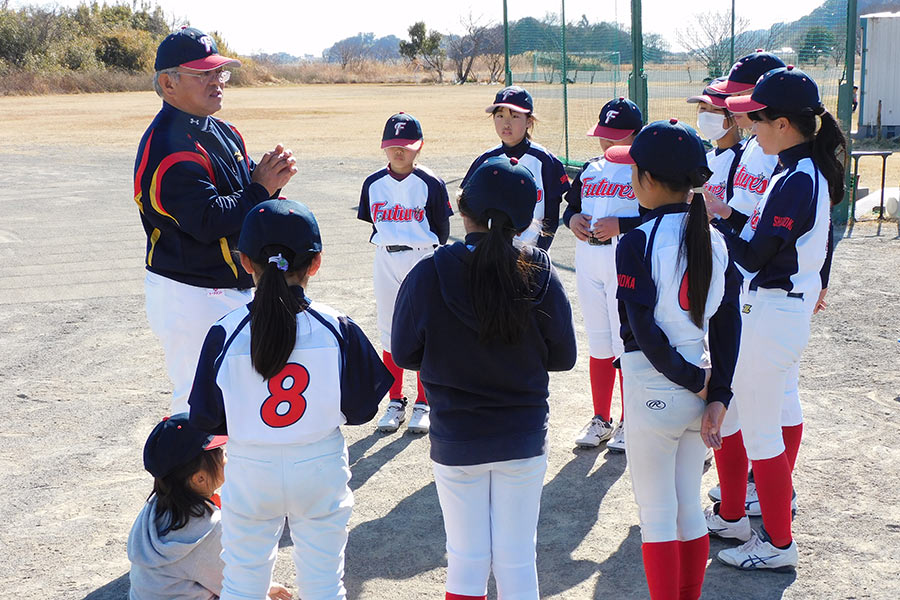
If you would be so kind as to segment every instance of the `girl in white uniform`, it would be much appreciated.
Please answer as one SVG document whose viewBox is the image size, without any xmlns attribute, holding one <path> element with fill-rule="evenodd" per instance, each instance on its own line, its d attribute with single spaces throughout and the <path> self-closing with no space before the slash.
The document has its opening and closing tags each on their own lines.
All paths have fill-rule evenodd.
<svg viewBox="0 0 900 600">
<path fill-rule="evenodd" d="M 607 446 L 610 451 L 624 452 L 624 423 L 622 419 L 614 431 L 611 414 L 612 395 L 618 368 L 613 364 L 622 353 L 618 307 L 615 296 L 617 285 L 615 263 L 615 252 L 620 235 L 626 233 L 640 224 L 638 205 L 631 183 L 631 170 L 629 166 L 612 163 L 600 156 L 587 161 L 566 195 L 567 206 L 562 219 L 577 238 L 575 261 L 578 294 L 588 338 L 590 355 L 589 368 L 594 417 L 581 431 L 574 442 L 580 447 L 595 447 L 612 438 L 615 431 L 621 442 L 616 446 L 611 440 Z M 602 152 L 615 145 L 629 145 L 643 125 L 643 116 L 635 103 L 623 97 L 607 102 L 600 111 L 597 125 L 586 134 L 598 138 Z"/>
<path fill-rule="evenodd" d="M 321 239 L 315 218 L 306 206 L 291 200 L 269 200 L 254 207 L 244 221 L 238 245 L 242 265 L 252 276 L 257 288 L 253 302 L 226 315 L 211 328 L 204 343 L 189 401 L 191 423 L 206 432 L 229 435 L 229 458 L 222 495 L 223 600 L 264 598 L 270 580 L 285 519 L 289 520 L 298 594 L 305 600 L 341 599 L 347 595 L 342 581 L 348 522 L 353 505 L 347 451 L 340 425 L 366 423 L 376 415 L 379 403 L 393 380 L 361 329 L 353 321 L 327 306 L 310 301 L 303 290 L 321 266 Z"/>
<path fill-rule="evenodd" d="M 724 442 L 717 459 L 723 501 L 722 506 L 707 512 L 707 525 L 737 539 L 750 539 L 739 547 L 721 551 L 717 557 L 726 564 L 748 570 L 768 569 L 790 570 L 798 564 L 797 546 L 792 537 L 792 458 L 787 451 L 782 423 L 786 389 L 809 337 L 810 318 L 818 304 L 829 239 L 831 205 L 843 199 L 843 168 L 835 154 L 846 150 L 846 140 L 832 116 L 823 108 L 816 83 L 803 72 L 789 66 L 770 71 L 760 78 L 751 96 L 729 98 L 726 103 L 732 112 L 748 113 L 761 148 L 769 155 L 777 155 L 783 170 L 774 178 L 766 194 L 739 232 L 731 228 L 728 221 L 716 220 L 717 226 L 725 235 L 732 258 L 744 274 L 745 284 L 741 297 L 742 313 L 741 343 L 734 385 L 734 403 L 723 428 Z M 742 496 L 747 484 L 746 456 L 751 459 L 764 530 L 751 532 L 745 515 L 734 521 L 723 511 L 731 495 Z"/>
<path fill-rule="evenodd" d="M 734 357 L 737 344 L 736 302 L 738 289 L 737 279 L 726 276 L 730 265 L 723 236 L 710 230 L 704 203 L 698 194 L 692 202 L 691 189 L 702 185 L 710 177 L 704 145 L 693 129 L 674 120 L 652 122 L 639 133 L 631 146 L 614 146 L 604 153 L 609 162 L 632 165 L 632 184 L 641 206 L 648 210 L 641 225 L 621 238 L 616 253 L 619 305 L 624 352 L 621 359 L 628 430 L 626 444 L 629 469 L 640 518 L 643 560 L 651 599 L 699 599 L 709 551 L 709 540 L 699 500 L 699 491 L 706 447 L 718 448 L 720 442 L 719 429 L 731 396 L 730 385 L 734 363 L 719 356 Z"/>
<path fill-rule="evenodd" d="M 403 370 L 394 363 L 391 352 L 391 322 L 396 298 L 400 285 L 412 267 L 423 257 L 447 241 L 450 230 L 449 218 L 452 214 L 445 182 L 431 171 L 415 162 L 424 142 L 420 122 L 410 115 L 401 112 L 390 117 L 385 125 L 381 145 L 389 161 L 388 166 L 370 175 L 363 184 L 357 218 L 372 224 L 371 242 L 376 246 L 373 274 L 377 319 L 384 363 L 394 377 L 387 407 L 377 426 L 383 432 L 395 432 L 406 419 L 407 400 L 403 393 Z M 428 433 L 430 420 L 429 408 L 424 390 L 417 374 L 417 395 L 407 428 L 412 433 Z"/>
</svg>

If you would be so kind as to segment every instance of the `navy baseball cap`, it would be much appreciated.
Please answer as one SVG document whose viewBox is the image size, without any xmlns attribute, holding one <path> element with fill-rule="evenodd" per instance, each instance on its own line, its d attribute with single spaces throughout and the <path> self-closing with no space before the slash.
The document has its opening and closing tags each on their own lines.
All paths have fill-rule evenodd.
<svg viewBox="0 0 900 600">
<path fill-rule="evenodd" d="M 228 436 L 207 434 L 190 424 L 188 413 L 180 413 L 163 419 L 151 432 L 144 446 L 143 459 L 145 469 L 157 478 L 164 478 L 179 467 L 191 461 L 205 451 L 223 446 L 228 440 Z"/>
<path fill-rule="evenodd" d="M 519 86 L 510 86 L 502 89 L 495 96 L 494 103 L 485 109 L 485 112 L 492 113 L 497 107 L 505 107 L 516 112 L 527 113 L 533 113 L 534 109 L 534 105 L 532 97 L 528 91 Z"/>
<path fill-rule="evenodd" d="M 154 69 L 159 71 L 180 66 L 190 69 L 201 71 L 213 70 L 228 64 L 240 66 L 240 61 L 219 55 L 215 40 L 210 36 L 193 27 L 185 27 L 180 30 L 169 34 L 160 44 L 157 51 Z"/>
<path fill-rule="evenodd" d="M 316 219 L 308 207 L 296 201 L 284 199 L 270 199 L 256 205 L 245 217 L 239 239 L 237 248 L 257 263 L 266 265 L 271 257 L 263 255 L 263 247 L 277 245 L 290 249 L 295 255 L 294 260 L 306 258 L 310 254 L 322 252 L 322 246 L 319 228 Z M 282 270 L 288 270 L 286 265 Z"/>
<path fill-rule="evenodd" d="M 728 98 L 727 103 L 728 110 L 738 113 L 748 113 L 768 108 L 790 114 L 799 114 L 809 110 L 819 115 L 824 109 L 820 98 L 818 86 L 810 76 L 791 65 L 767 72 L 758 81 L 752 95 Z"/>
<path fill-rule="evenodd" d="M 690 97 L 685 101 L 689 103 L 704 103 L 709 104 L 718 108 L 726 108 L 726 104 L 725 100 L 729 95 L 717 92 L 711 86 L 724 84 L 728 79 L 725 77 L 721 77 L 714 80 L 710 85 L 705 88 L 702 94 Z"/>
<path fill-rule="evenodd" d="M 641 111 L 635 103 L 623 97 L 606 102 L 599 113 L 598 124 L 587 132 L 587 136 L 598 137 L 615 141 L 619 141 L 640 130 L 643 125 L 643 117 Z"/>
<path fill-rule="evenodd" d="M 657 121 L 643 128 L 630 146 L 614 146 L 605 151 L 605 158 L 611 162 L 622 164 L 634 164 L 646 171 L 661 176 L 675 179 L 687 175 L 693 187 L 697 187 L 706 182 L 712 174 L 706 159 L 706 149 L 701 139 L 693 128 L 674 119 Z"/>
<path fill-rule="evenodd" d="M 712 91 L 729 95 L 752 90 L 760 77 L 770 70 L 785 66 L 784 62 L 773 54 L 760 49 L 741 58 L 733 65 L 725 82 L 710 85 Z"/>
<path fill-rule="evenodd" d="M 489 219 L 492 212 L 500 212 L 508 216 L 514 229 L 523 230 L 531 224 L 537 199 L 537 189 L 533 174 L 516 159 L 503 155 L 490 158 L 480 165 L 468 180 L 463 190 L 463 195 L 473 217 L 479 220 Z"/>
<path fill-rule="evenodd" d="M 402 147 L 416 151 L 420 150 L 423 144 L 423 134 L 420 122 L 412 116 L 401 112 L 390 117 L 385 125 L 382 140 L 381 148 L 396 147 Z"/>
</svg>

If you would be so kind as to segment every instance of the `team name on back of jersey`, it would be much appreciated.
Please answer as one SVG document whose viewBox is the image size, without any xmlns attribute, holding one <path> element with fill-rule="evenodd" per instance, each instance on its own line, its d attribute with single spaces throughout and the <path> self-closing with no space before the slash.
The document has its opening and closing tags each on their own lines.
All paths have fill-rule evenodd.
<svg viewBox="0 0 900 600">
<path fill-rule="evenodd" d="M 425 218 L 425 210 L 421 208 L 406 208 L 400 205 L 395 205 L 387 209 L 383 208 L 388 204 L 384 202 L 372 203 L 372 209 L 371 211 L 374 222 L 423 222 Z"/>
<path fill-rule="evenodd" d="M 595 197 L 618 197 L 624 199 L 635 200 L 635 195 L 631 185 L 611 182 L 608 178 L 604 178 L 595 183 L 593 181 L 595 177 L 585 177 L 582 182 L 582 198 Z"/>
<path fill-rule="evenodd" d="M 763 175 L 754 175 L 748 172 L 743 164 L 741 165 L 735 174 L 734 181 L 734 187 L 744 189 L 752 193 L 762 195 L 766 190 L 769 180 Z"/>
</svg>

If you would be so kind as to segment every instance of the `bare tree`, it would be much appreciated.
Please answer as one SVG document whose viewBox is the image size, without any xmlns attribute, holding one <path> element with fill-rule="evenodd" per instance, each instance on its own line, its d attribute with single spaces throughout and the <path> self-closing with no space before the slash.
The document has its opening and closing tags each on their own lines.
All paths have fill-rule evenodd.
<svg viewBox="0 0 900 600">
<path fill-rule="evenodd" d="M 355 36 L 338 41 L 323 53 L 323 57 L 326 61 L 339 63 L 342 69 L 355 68 L 361 66 L 364 60 L 370 53 L 374 39 L 374 33 L 360 33 Z"/>
<path fill-rule="evenodd" d="M 498 82 L 503 74 L 505 63 L 504 33 L 502 25 L 496 24 L 486 29 L 485 34 L 485 39 L 482 48 L 482 55 L 489 72 L 489 83 Z"/>
<path fill-rule="evenodd" d="M 458 83 L 463 84 L 468 81 L 476 58 L 482 53 L 482 49 L 485 43 L 487 27 L 480 24 L 479 19 L 474 18 L 471 13 L 460 21 L 464 30 L 464 35 L 448 37 L 447 42 L 447 56 L 453 63 Z"/>
<path fill-rule="evenodd" d="M 709 77 L 714 78 L 720 76 L 726 72 L 730 66 L 731 28 L 731 15 L 729 11 L 720 12 L 704 13 L 694 15 L 694 22 L 683 29 L 676 29 L 676 39 L 678 43 L 707 67 Z M 741 35 L 747 30 L 749 20 L 745 18 L 735 18 L 735 56 L 742 56 L 747 49 Z"/>
</svg>

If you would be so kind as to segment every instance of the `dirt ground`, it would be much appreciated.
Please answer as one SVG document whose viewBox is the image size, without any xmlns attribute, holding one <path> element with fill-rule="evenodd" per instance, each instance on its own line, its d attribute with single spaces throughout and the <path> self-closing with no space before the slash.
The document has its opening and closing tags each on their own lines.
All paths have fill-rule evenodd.
<svg viewBox="0 0 900 600">
<path fill-rule="evenodd" d="M 132 170 L 137 141 L 160 104 L 152 93 L 129 94 L 0 99 L 0 472 L 0 598 L 121 599 L 127 596 L 129 564 L 125 552 L 126 535 L 152 484 L 140 461 L 146 433 L 167 410 L 169 390 L 161 347 L 149 330 L 143 310 L 144 236 L 132 198 Z M 710 562 L 703 599 L 894 599 L 900 597 L 900 505 L 897 501 L 900 421 L 900 329 L 895 311 L 900 301 L 900 237 L 896 224 L 862 223 L 837 245 L 828 309 L 814 318 L 812 339 L 802 361 L 801 384 L 807 430 L 795 477 L 800 507 L 794 527 L 802 558 L 796 574 L 746 574 Z M 443 176 L 453 191 L 472 158 L 496 140 L 483 112 L 495 87 L 321 86 L 315 87 L 228 90 L 222 116 L 237 123 L 255 157 L 282 140 L 300 155 L 300 172 L 284 193 L 311 206 L 319 218 L 325 245 L 325 263 L 309 294 L 349 313 L 376 340 L 368 226 L 354 219 L 361 181 L 384 162 L 378 146 L 384 119 L 400 109 L 420 117 L 428 140 L 421 161 Z M 585 338 L 580 316 L 576 319 L 582 356 L 573 371 L 552 376 L 550 457 L 538 534 L 538 566 L 543 598 L 648 598 L 640 554 L 640 534 L 624 456 L 573 449 L 572 440 L 591 414 Z M 347 552 L 346 581 L 350 598 L 441 598 L 446 561 L 442 520 L 428 460 L 428 439 L 405 434 L 381 435 L 370 425 L 346 428 L 356 500 Z M 562 227 L 552 255 L 576 308 L 573 237 Z M 289 541 L 280 551 L 275 580 L 292 584 Z M 703 492 L 716 483 L 713 469 L 704 477 Z M 461 235 L 459 217 L 453 219 L 453 235 Z M 714 540 L 713 553 L 725 546 Z"/>
</svg>

